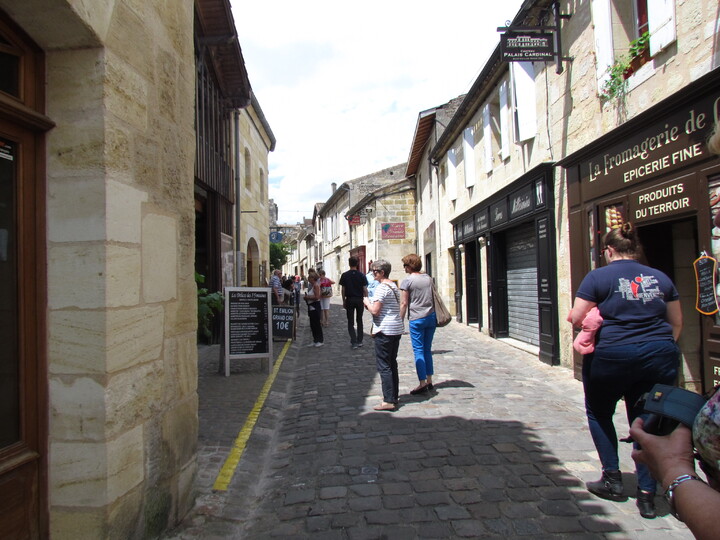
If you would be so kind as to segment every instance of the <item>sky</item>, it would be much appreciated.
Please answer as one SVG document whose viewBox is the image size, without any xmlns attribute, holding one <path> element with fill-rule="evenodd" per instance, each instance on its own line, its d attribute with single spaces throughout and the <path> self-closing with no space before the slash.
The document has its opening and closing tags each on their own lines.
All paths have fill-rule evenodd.
<svg viewBox="0 0 720 540">
<path fill-rule="evenodd" d="M 269 154 L 269 195 L 278 206 L 280 224 L 294 224 L 312 216 L 315 202 L 325 202 L 332 193 L 331 183 L 339 184 L 407 161 L 419 113 L 445 103 L 468 91 L 501 38 L 497 30 L 516 15 L 523 0 L 368 0 L 358 3 L 318 0 L 299 2 L 295 0 L 253 1 L 231 0 L 236 27 L 251 86 L 276 139 L 276 149 Z"/>
</svg>

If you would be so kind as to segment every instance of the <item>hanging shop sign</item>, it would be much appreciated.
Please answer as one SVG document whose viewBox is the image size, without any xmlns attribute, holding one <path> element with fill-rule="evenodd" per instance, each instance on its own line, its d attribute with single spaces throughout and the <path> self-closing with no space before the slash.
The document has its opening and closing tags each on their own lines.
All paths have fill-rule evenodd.
<svg viewBox="0 0 720 540">
<path fill-rule="evenodd" d="M 283 233 L 278 231 L 272 231 L 270 234 L 270 242 L 273 243 L 279 243 L 282 241 L 283 237 Z"/>
<path fill-rule="evenodd" d="M 553 43 L 554 35 L 550 33 L 520 32 L 507 32 L 501 35 L 501 46 L 502 60 L 510 62 L 551 61 L 555 58 L 555 53 Z"/>
<path fill-rule="evenodd" d="M 352 216 L 348 216 L 348 221 L 350 226 L 355 226 L 360 225 L 362 220 L 360 215 L 350 215 Z"/>
</svg>

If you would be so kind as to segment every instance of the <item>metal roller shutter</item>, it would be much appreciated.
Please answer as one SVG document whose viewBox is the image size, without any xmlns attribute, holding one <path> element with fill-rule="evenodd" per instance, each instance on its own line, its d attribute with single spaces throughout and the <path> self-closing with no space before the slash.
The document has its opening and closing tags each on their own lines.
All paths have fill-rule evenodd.
<svg viewBox="0 0 720 540">
<path fill-rule="evenodd" d="M 534 224 L 529 223 L 510 230 L 506 234 L 507 264 L 508 327 L 509 337 L 534 345 L 539 345 L 538 295 L 537 276 L 537 249 Z"/>
</svg>

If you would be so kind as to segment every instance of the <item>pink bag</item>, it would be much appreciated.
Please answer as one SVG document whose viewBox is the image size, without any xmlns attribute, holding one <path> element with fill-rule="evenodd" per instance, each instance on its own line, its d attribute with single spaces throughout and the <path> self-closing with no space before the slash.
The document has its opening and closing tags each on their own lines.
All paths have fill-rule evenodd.
<svg viewBox="0 0 720 540">
<path fill-rule="evenodd" d="M 573 343 L 573 346 L 576 351 L 582 354 L 588 354 L 594 352 L 595 338 L 597 331 L 601 326 L 603 321 L 603 319 L 597 307 L 593 307 L 587 314 L 583 320 L 581 330 L 576 337 Z"/>
</svg>

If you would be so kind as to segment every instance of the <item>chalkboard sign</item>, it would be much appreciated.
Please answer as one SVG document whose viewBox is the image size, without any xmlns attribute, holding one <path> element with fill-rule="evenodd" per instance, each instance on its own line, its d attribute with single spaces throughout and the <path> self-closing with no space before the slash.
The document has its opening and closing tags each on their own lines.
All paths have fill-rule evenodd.
<svg viewBox="0 0 720 540">
<path fill-rule="evenodd" d="M 233 358 L 254 358 L 269 357 L 268 366 L 272 363 L 271 294 L 271 288 L 249 287 L 226 287 L 225 292 L 225 375 L 229 376 L 229 360 Z"/>
<path fill-rule="evenodd" d="M 718 312 L 718 305 L 716 295 L 716 275 L 717 261 L 712 257 L 704 255 L 694 261 L 693 265 L 695 270 L 696 280 L 696 309 L 701 313 L 707 315 L 711 315 Z"/>
<path fill-rule="evenodd" d="M 276 306 L 272 306 L 272 331 L 273 339 L 295 339 L 295 306 L 274 305 Z"/>
</svg>

